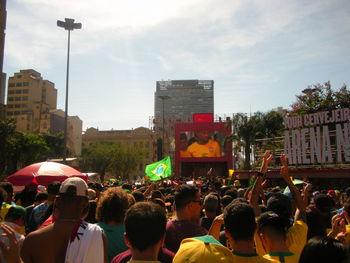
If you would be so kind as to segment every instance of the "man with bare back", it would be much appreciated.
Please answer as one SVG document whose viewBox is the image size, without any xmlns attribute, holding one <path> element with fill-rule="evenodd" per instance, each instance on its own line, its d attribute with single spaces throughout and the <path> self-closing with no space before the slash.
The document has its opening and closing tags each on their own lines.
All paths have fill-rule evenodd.
<svg viewBox="0 0 350 263">
<path fill-rule="evenodd" d="M 88 263 L 93 262 L 97 263 L 107 262 L 106 243 L 105 235 L 100 227 L 96 225 L 90 224 L 82 220 L 83 216 L 88 212 L 88 188 L 84 180 L 77 178 L 69 178 L 62 183 L 57 197 L 55 203 L 55 207 L 58 211 L 58 218 L 54 223 L 46 227 L 31 233 L 25 238 L 21 251 L 21 257 L 24 263 L 34 262 L 38 263 L 45 262 L 59 263 L 82 262 Z"/>
</svg>

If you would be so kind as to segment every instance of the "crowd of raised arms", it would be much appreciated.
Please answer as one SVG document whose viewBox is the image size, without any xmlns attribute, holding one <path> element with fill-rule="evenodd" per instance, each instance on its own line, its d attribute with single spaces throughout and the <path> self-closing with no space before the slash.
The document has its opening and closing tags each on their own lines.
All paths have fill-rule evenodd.
<svg viewBox="0 0 350 263">
<path fill-rule="evenodd" d="M 120 263 L 125 262 L 137 263 L 142 262 L 187 263 L 222 262 L 281 262 L 290 263 L 321 262 L 342 263 L 349 262 L 350 222 L 350 186 L 345 184 L 342 189 L 321 189 L 308 183 L 296 184 L 288 173 L 288 159 L 282 154 L 280 174 L 284 181 L 282 186 L 274 187 L 266 187 L 265 176 L 272 158 L 268 150 L 262 157 L 261 166 L 248 187 L 242 188 L 238 181 L 233 185 L 224 185 L 212 177 L 209 181 L 168 181 L 137 185 L 129 184 L 104 186 L 97 183 L 87 183 L 79 178 L 69 178 L 61 183 L 54 182 L 45 187 L 34 185 L 27 186 L 22 192 L 14 193 L 13 186 L 7 182 L 0 182 L 0 262 L 16 263 L 23 262 L 97 263 L 102 262 Z"/>
</svg>

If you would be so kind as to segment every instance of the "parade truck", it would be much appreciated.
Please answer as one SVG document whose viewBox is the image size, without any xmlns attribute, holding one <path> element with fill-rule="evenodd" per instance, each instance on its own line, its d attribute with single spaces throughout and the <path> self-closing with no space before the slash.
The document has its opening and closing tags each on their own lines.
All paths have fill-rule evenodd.
<svg viewBox="0 0 350 263">
<path fill-rule="evenodd" d="M 230 122 L 213 122 L 211 118 L 206 118 L 208 114 L 194 114 L 192 123 L 175 123 L 175 177 L 200 178 L 206 178 L 210 172 L 210 176 L 227 177 L 229 172 L 233 165 L 232 160 L 232 148 L 231 135 L 232 131 Z"/>
</svg>

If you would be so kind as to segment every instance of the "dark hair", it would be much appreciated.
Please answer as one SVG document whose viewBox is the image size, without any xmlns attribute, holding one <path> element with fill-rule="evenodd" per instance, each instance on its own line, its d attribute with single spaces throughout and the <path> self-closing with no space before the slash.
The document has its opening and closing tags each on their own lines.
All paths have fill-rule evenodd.
<svg viewBox="0 0 350 263">
<path fill-rule="evenodd" d="M 311 262 L 324 263 L 332 262 L 333 263 L 347 263 L 349 259 L 349 255 L 347 250 L 344 245 L 340 242 L 331 238 L 321 236 L 317 236 L 310 239 L 304 248 L 299 259 L 299 263 L 307 263 Z"/>
<path fill-rule="evenodd" d="M 127 193 L 123 190 L 115 187 L 111 187 L 102 193 L 100 199 L 98 200 L 96 212 L 96 219 L 101 222 L 115 221 L 121 223 L 124 221 L 125 213 L 130 205 L 129 199 Z"/>
<path fill-rule="evenodd" d="M 192 185 L 182 184 L 184 185 L 180 185 L 178 189 L 175 191 L 174 195 L 174 199 L 175 209 L 178 211 L 182 209 L 188 204 L 196 198 L 196 195 L 198 191 L 198 189 L 196 186 Z"/>
<path fill-rule="evenodd" d="M 9 182 L 0 182 L 0 188 L 2 188 L 6 191 L 7 195 L 7 198 L 11 197 L 12 199 L 13 193 L 13 185 Z"/>
<path fill-rule="evenodd" d="M 276 236 L 284 238 L 286 237 L 286 227 L 283 219 L 275 213 L 270 211 L 264 213 L 262 213 L 259 218 L 257 223 L 259 231 L 263 233 L 269 233 L 274 235 L 272 236 Z"/>
<path fill-rule="evenodd" d="M 162 238 L 165 233 L 166 225 L 166 218 L 165 211 L 158 205 L 151 202 L 138 202 L 129 209 L 126 214 L 125 219 L 125 229 L 126 235 L 131 244 L 132 247 L 142 251 L 156 244 Z"/>
<path fill-rule="evenodd" d="M 228 195 L 224 195 L 221 200 L 221 203 L 224 208 L 231 203 L 233 199 L 232 196 Z"/>
<path fill-rule="evenodd" d="M 238 241 L 242 240 L 247 241 L 253 239 L 256 227 L 255 215 L 252 207 L 245 203 L 239 202 L 233 202 L 227 206 L 224 211 L 224 220 L 225 228 L 231 236 L 234 241 Z"/>
<path fill-rule="evenodd" d="M 35 198 L 35 202 L 40 202 L 48 199 L 48 193 L 46 192 L 40 192 L 36 194 Z"/>
<path fill-rule="evenodd" d="M 145 201 L 145 198 L 142 192 L 138 190 L 134 191 L 131 193 L 135 199 L 136 203 L 137 202 Z"/>
<path fill-rule="evenodd" d="M 333 198 L 326 194 L 320 194 L 314 197 L 314 199 L 315 207 L 318 209 L 323 212 L 328 212 L 335 206 L 335 202 L 334 202 Z"/>
<path fill-rule="evenodd" d="M 238 198 L 237 197 L 237 190 L 232 189 L 228 189 L 225 193 L 225 195 L 228 195 L 232 197 L 232 199 Z"/>
<path fill-rule="evenodd" d="M 151 199 L 153 199 L 158 198 L 163 199 L 163 193 L 162 195 L 161 191 L 157 190 L 153 190 L 151 193 Z"/>
<path fill-rule="evenodd" d="M 0 186 L 0 207 L 5 200 L 6 200 L 7 196 L 7 195 L 6 191 L 2 188 Z"/>
<path fill-rule="evenodd" d="M 291 199 L 287 196 L 281 193 L 272 193 L 267 202 L 267 209 L 268 211 L 272 211 L 274 212 L 282 218 L 283 218 L 286 226 L 287 228 L 289 225 L 292 212 L 292 206 Z"/>
<path fill-rule="evenodd" d="M 217 211 L 219 208 L 219 200 L 217 196 L 213 194 L 210 194 L 205 197 L 203 206 L 204 208 L 207 212 L 217 212 Z"/>
<path fill-rule="evenodd" d="M 49 194 L 56 195 L 60 192 L 59 191 L 61 184 L 61 183 L 56 181 L 51 183 L 50 183 L 47 188 L 48 195 Z"/>
</svg>

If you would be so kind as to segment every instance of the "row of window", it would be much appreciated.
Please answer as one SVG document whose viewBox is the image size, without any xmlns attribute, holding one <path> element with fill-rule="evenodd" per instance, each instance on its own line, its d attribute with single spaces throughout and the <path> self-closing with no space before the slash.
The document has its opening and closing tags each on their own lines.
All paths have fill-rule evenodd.
<svg viewBox="0 0 350 263">
<path fill-rule="evenodd" d="M 28 100 L 28 96 L 24 96 L 20 97 L 8 97 L 8 101 L 10 102 L 15 101 L 27 101 Z"/>
<path fill-rule="evenodd" d="M 29 90 L 28 89 L 25 89 L 21 90 L 10 90 L 9 89 L 8 94 L 28 94 L 29 92 Z"/>
<path fill-rule="evenodd" d="M 27 108 L 28 106 L 28 104 L 8 104 L 7 107 L 10 108 Z"/>
<path fill-rule="evenodd" d="M 28 111 L 13 111 L 15 112 L 8 111 L 7 114 L 7 116 L 11 116 L 23 114 L 28 114 Z"/>
<path fill-rule="evenodd" d="M 11 87 L 16 87 L 29 86 L 29 82 L 20 82 L 14 83 L 12 82 L 8 84 L 9 89 Z"/>
</svg>

